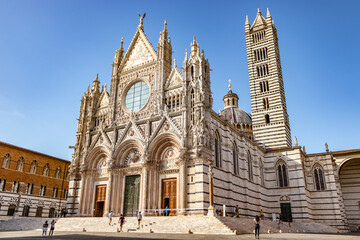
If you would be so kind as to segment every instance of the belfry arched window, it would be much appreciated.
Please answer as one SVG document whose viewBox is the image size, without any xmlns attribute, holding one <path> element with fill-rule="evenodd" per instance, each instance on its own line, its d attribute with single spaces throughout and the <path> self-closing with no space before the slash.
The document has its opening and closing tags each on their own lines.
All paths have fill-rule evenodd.
<svg viewBox="0 0 360 240">
<path fill-rule="evenodd" d="M 214 143 L 215 149 L 215 163 L 216 167 L 221 167 L 221 150 L 220 137 L 217 131 L 215 134 L 215 145 Z"/>
<path fill-rule="evenodd" d="M 325 186 L 323 170 L 321 166 L 320 165 L 316 165 L 314 168 L 313 172 L 315 185 L 315 189 L 319 191 L 321 190 L 325 190 Z"/>
<path fill-rule="evenodd" d="M 235 143 L 233 145 L 233 173 L 236 175 L 240 174 L 239 173 L 238 158 L 238 156 L 237 147 Z"/>
<path fill-rule="evenodd" d="M 288 187 L 288 180 L 287 167 L 285 163 L 285 162 L 282 161 L 277 164 L 277 168 L 278 186 L 281 187 Z"/>
<path fill-rule="evenodd" d="M 254 180 L 253 179 L 253 169 L 252 158 L 249 150 L 247 154 L 248 170 L 248 176 L 250 181 Z"/>
</svg>

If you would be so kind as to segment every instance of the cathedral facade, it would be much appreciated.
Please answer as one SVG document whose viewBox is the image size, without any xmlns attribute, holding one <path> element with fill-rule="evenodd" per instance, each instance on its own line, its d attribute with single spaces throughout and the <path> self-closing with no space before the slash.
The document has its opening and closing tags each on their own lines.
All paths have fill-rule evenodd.
<svg viewBox="0 0 360 240">
<path fill-rule="evenodd" d="M 224 109 L 217 113 L 212 108 L 213 101 L 210 83 L 210 63 L 194 38 L 189 51 L 185 50 L 185 57 L 180 71 L 172 57 L 172 48 L 166 20 L 155 51 L 145 34 L 142 15 L 135 35 L 127 51 L 123 50 L 123 40 L 114 57 L 109 93 L 106 83 L 100 90 L 100 82 L 97 76 L 82 98 L 74 153 L 70 169 L 70 181 L 67 208 L 73 216 L 104 216 L 111 210 L 116 215 L 135 216 L 139 209 L 146 215 L 153 215 L 156 209 L 169 208 L 172 215 L 207 214 L 212 195 L 215 209 L 226 205 L 228 211 L 233 211 L 234 206 L 239 205 L 241 216 L 254 216 L 262 209 L 266 215 L 281 214 L 284 221 L 318 221 L 343 229 L 360 222 L 360 150 L 331 152 L 326 148 L 324 153 L 306 154 L 305 149 L 299 146 L 295 137 L 293 145 L 287 110 L 276 27 L 268 10 L 266 19 L 259 10 L 254 21 L 251 25 L 246 16 L 245 29 L 252 111 L 251 115 L 239 108 L 238 97 L 229 84 L 229 92 L 223 97 Z M 213 176 L 213 192 L 209 188 L 209 176 Z"/>
</svg>

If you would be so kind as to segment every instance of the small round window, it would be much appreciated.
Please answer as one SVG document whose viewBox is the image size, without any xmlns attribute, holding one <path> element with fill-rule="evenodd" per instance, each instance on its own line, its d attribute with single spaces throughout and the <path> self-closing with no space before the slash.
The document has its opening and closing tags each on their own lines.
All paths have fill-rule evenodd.
<svg viewBox="0 0 360 240">
<path fill-rule="evenodd" d="M 149 86 L 144 82 L 143 81 L 139 81 L 132 85 L 126 94 L 125 101 L 126 108 L 132 111 L 137 111 L 144 107 L 148 100 L 149 96 Z"/>
</svg>

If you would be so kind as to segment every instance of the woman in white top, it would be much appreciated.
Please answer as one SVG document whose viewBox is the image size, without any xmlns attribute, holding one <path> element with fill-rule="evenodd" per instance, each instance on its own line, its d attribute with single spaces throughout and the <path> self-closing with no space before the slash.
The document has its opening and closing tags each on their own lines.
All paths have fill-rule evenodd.
<svg viewBox="0 0 360 240">
<path fill-rule="evenodd" d="M 256 238 L 259 239 L 260 224 L 260 220 L 259 216 L 256 215 L 254 219 L 255 229 L 255 240 Z"/>
</svg>

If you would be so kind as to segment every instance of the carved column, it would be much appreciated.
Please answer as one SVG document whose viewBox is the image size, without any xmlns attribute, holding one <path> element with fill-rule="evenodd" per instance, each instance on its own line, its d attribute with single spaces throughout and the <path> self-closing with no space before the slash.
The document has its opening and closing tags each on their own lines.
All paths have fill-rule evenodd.
<svg viewBox="0 0 360 240">
<path fill-rule="evenodd" d="M 83 215 L 84 204 L 83 200 L 84 202 L 84 196 L 85 192 L 84 188 L 85 184 L 85 172 L 82 171 L 80 174 L 81 176 L 80 188 L 80 192 L 79 194 L 80 198 L 78 208 L 78 213 L 79 215 Z"/>
<path fill-rule="evenodd" d="M 145 211 L 147 208 L 147 201 L 148 183 L 148 168 L 145 164 L 142 169 L 142 174 L 143 182 L 142 180 L 143 185 L 142 190 L 143 190 L 142 195 L 142 212 L 145 216 L 146 212 Z"/>
<path fill-rule="evenodd" d="M 186 214 L 186 210 L 187 192 L 187 183 L 186 178 L 187 174 L 187 163 L 185 158 L 185 154 L 186 150 L 184 149 L 180 149 L 180 153 L 178 165 L 179 167 L 179 184 L 180 188 L 179 191 L 179 195 L 180 199 L 178 208 L 182 209 L 180 210 L 179 211 L 179 215 L 184 215 Z"/>
<path fill-rule="evenodd" d="M 186 162 L 183 160 L 181 160 L 180 165 L 179 171 L 180 189 L 180 199 L 179 203 L 180 203 L 179 209 L 180 207 L 179 214 L 180 215 L 185 215 L 186 213 L 186 209 L 185 211 L 186 205 L 186 200 L 187 202 L 186 195 L 186 189 L 187 185 L 186 180 Z"/>
<path fill-rule="evenodd" d="M 209 180 L 209 199 L 210 205 L 208 209 L 208 214 L 206 215 L 211 216 L 215 216 L 213 194 L 213 177 L 212 168 L 213 167 L 209 166 L 209 174 L 208 172 Z"/>
<path fill-rule="evenodd" d="M 111 204 L 110 206 L 111 199 L 112 185 L 112 170 L 108 169 L 110 170 L 108 170 L 109 174 L 107 183 L 106 192 L 105 207 L 104 216 L 107 216 L 111 209 L 110 208 Z"/>
</svg>

